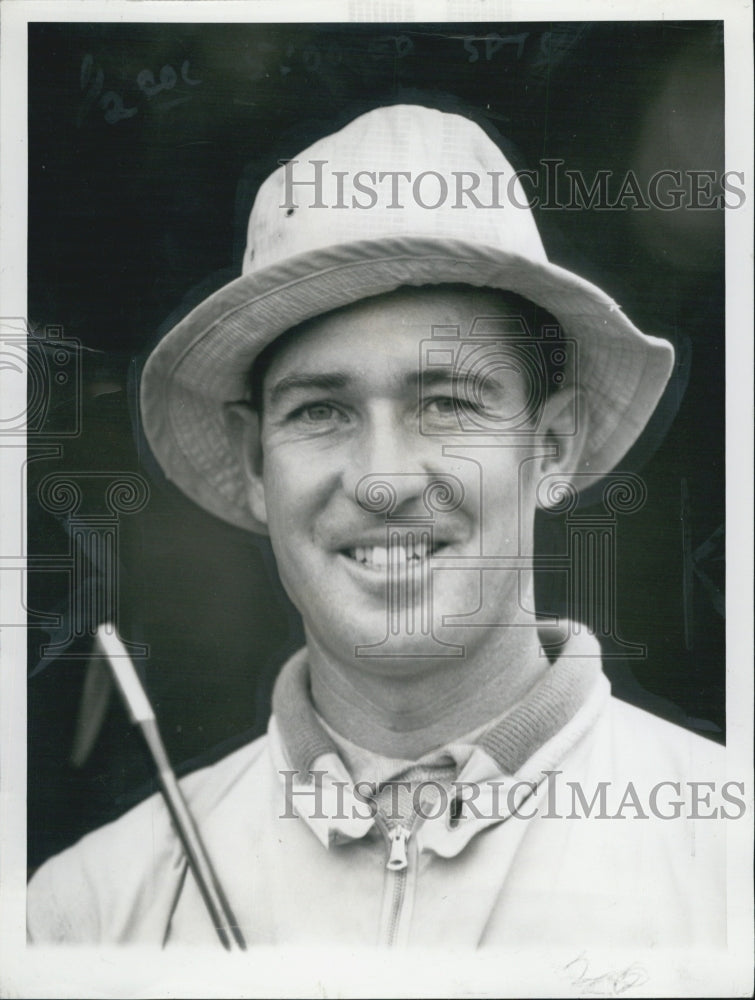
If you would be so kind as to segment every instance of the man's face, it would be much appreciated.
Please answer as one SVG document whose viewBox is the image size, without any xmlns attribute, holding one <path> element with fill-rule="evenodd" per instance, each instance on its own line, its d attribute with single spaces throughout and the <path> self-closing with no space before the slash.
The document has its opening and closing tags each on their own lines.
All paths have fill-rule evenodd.
<svg viewBox="0 0 755 1000">
<path fill-rule="evenodd" d="M 538 447 L 520 436 L 533 385 L 504 334 L 487 344 L 482 365 L 473 348 L 456 352 L 454 365 L 427 365 L 429 341 L 434 327 L 458 327 L 463 338 L 477 317 L 506 315 L 505 300 L 489 291 L 422 288 L 406 289 L 364 301 L 309 322 L 280 346 L 264 376 L 261 430 L 261 469 L 250 492 L 253 514 L 268 525 L 281 579 L 302 616 L 308 634 L 328 655 L 354 660 L 356 649 L 390 640 L 379 657 L 357 653 L 365 669 L 378 671 L 427 670 L 440 641 L 462 647 L 464 656 L 473 655 L 495 636 L 497 625 L 531 621 L 530 572 L 505 569 L 481 572 L 478 557 L 530 555 Z M 467 626 L 450 616 L 471 616 Z M 379 501 L 391 496 L 388 511 Z M 504 433 L 516 426 L 519 436 Z"/>
</svg>

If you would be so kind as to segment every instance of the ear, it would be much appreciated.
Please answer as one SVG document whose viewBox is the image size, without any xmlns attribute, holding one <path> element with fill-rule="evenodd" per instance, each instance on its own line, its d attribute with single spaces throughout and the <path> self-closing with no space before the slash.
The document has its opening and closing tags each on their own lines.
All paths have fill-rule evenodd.
<svg viewBox="0 0 755 1000">
<path fill-rule="evenodd" d="M 570 483 L 574 475 L 579 469 L 584 448 L 589 432 L 587 409 L 581 387 L 572 385 L 564 388 L 550 396 L 545 404 L 539 425 L 547 443 L 551 446 L 541 460 L 539 470 L 541 476 L 557 474 Z"/>
<path fill-rule="evenodd" d="M 232 448 L 243 474 L 250 509 L 254 517 L 263 524 L 267 524 L 267 514 L 262 471 L 263 467 L 263 459 L 260 416 L 250 404 L 244 401 L 226 404 L 225 408 L 226 426 Z"/>
</svg>

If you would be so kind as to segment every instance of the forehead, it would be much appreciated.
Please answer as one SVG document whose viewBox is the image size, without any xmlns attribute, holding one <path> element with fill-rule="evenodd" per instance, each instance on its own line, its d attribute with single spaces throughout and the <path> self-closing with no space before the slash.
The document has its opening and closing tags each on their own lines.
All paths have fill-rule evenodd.
<svg viewBox="0 0 755 1000">
<path fill-rule="evenodd" d="M 470 287 L 426 287 L 404 288 L 364 300 L 307 321 L 284 335 L 268 349 L 261 375 L 274 377 L 293 369 L 317 366 L 342 368 L 348 362 L 354 363 L 368 374 L 371 366 L 416 364 L 418 345 L 439 332 L 464 337 L 475 323 L 493 318 L 517 319 L 522 309 L 504 293 L 489 289 L 477 289 Z M 500 328 L 504 337 L 505 324 Z"/>
</svg>

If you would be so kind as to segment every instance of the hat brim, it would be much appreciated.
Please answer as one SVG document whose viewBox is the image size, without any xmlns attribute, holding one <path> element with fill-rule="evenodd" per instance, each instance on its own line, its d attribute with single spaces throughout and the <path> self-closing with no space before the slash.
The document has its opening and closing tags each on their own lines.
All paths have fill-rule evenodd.
<svg viewBox="0 0 755 1000">
<path fill-rule="evenodd" d="M 588 411 L 589 432 L 581 454 L 579 490 L 587 488 L 613 469 L 638 437 L 656 407 L 673 368 L 674 352 L 670 342 L 643 334 L 626 317 L 614 301 L 593 284 L 556 265 L 457 240 L 407 236 L 360 241 L 309 252 L 237 278 L 201 302 L 162 339 L 145 364 L 140 390 L 143 425 L 149 444 L 168 478 L 200 506 L 236 526 L 266 534 L 266 529 L 250 513 L 243 474 L 227 433 L 225 404 L 245 397 L 248 373 L 257 355 L 280 334 L 306 320 L 362 299 L 402 287 L 455 283 L 509 290 L 550 311 L 578 346 L 577 376 Z"/>
</svg>

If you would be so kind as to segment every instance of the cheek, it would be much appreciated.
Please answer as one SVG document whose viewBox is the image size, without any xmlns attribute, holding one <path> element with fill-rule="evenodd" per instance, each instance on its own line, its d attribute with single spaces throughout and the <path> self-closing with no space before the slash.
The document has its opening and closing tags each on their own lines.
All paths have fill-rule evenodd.
<svg viewBox="0 0 755 1000">
<path fill-rule="evenodd" d="M 534 517 L 534 511 L 537 506 L 537 491 L 542 474 L 541 469 L 541 460 L 537 459 L 526 462 L 521 468 L 517 486 L 522 512 L 529 518 Z"/>
<path fill-rule="evenodd" d="M 321 509 L 328 491 L 327 478 L 316 458 L 304 457 L 290 453 L 287 449 L 274 449 L 266 456 L 263 472 L 263 479 L 269 529 L 272 537 L 278 537 L 285 546 L 286 537 L 308 533 L 313 520 Z"/>
<path fill-rule="evenodd" d="M 480 470 L 479 516 L 483 547 L 490 554 L 516 551 L 520 541 L 529 536 L 534 515 L 533 500 L 536 479 L 533 462 L 525 460 L 517 448 L 509 449 L 499 445 L 491 451 L 491 457 L 497 457 L 498 461 L 490 460 Z"/>
</svg>

